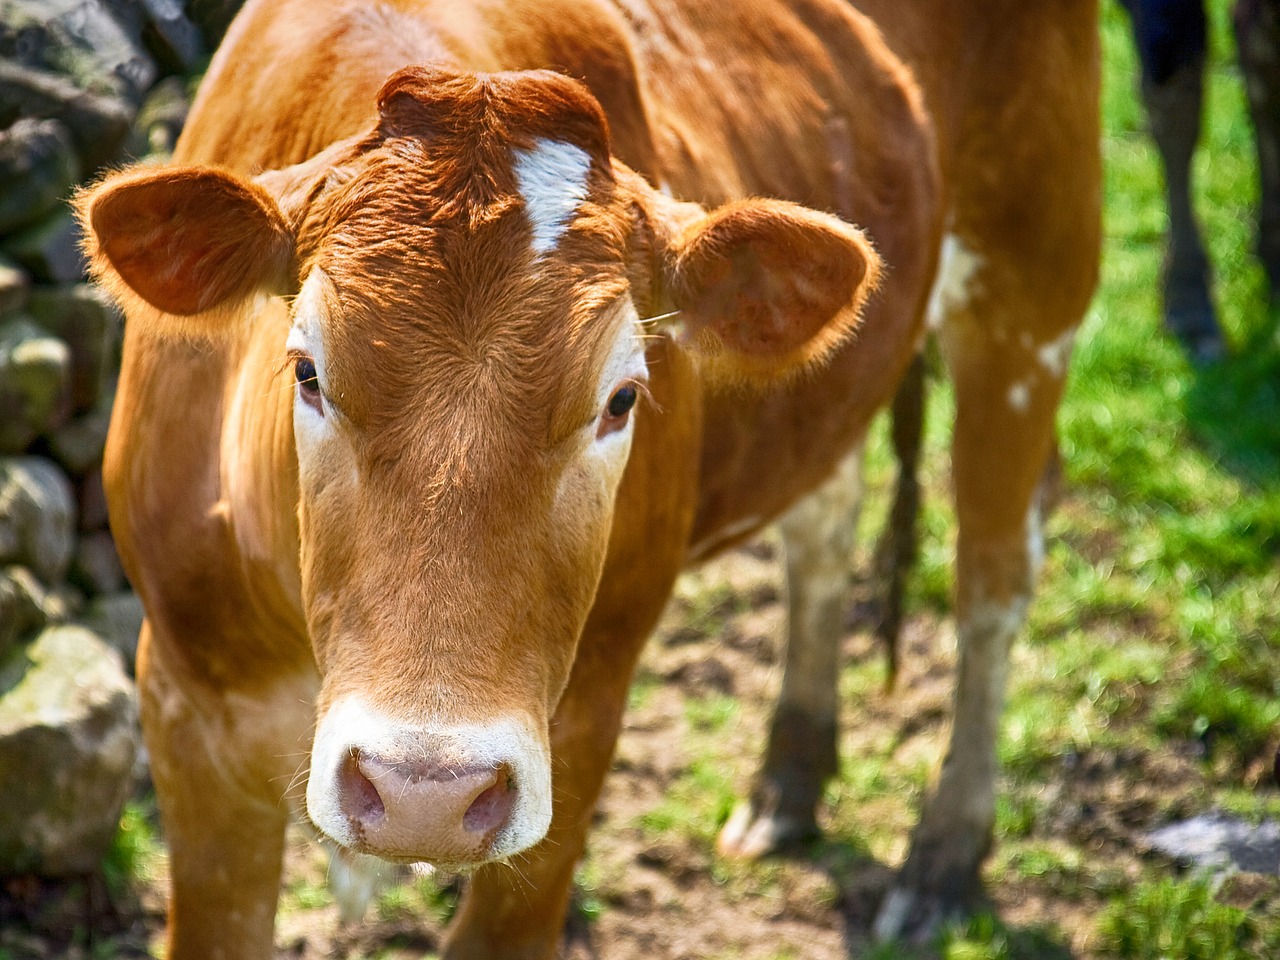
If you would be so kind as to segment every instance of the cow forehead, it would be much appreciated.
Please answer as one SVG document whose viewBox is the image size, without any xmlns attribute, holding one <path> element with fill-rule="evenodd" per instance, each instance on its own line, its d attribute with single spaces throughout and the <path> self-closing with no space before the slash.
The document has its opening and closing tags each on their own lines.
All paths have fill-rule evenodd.
<svg viewBox="0 0 1280 960">
<path fill-rule="evenodd" d="M 594 414 L 600 383 L 621 329 L 636 322 L 622 275 L 594 276 L 589 283 L 494 271 L 466 277 L 443 275 L 419 289 L 404 284 L 392 297 L 344 288 L 326 269 L 316 268 L 307 279 L 294 307 L 294 322 L 323 357 L 322 375 L 344 414 L 382 449 L 382 458 L 393 454 L 397 446 L 426 447 L 434 435 L 460 440 L 473 433 L 485 434 L 513 449 L 554 446 Z"/>
<path fill-rule="evenodd" d="M 328 179 L 308 208 L 301 231 L 306 272 L 322 271 L 328 295 L 308 300 L 312 326 L 323 327 L 332 376 L 360 389 L 354 404 L 378 420 L 417 405 L 436 388 L 456 393 L 459 382 L 503 394 L 502 385 L 526 394 L 526 411 L 554 422 L 576 401 L 564 393 L 595 389 L 586 382 L 611 333 L 598 316 L 627 289 L 625 254 L 632 225 L 629 207 L 615 195 L 612 177 L 581 147 L 551 137 L 491 139 L 463 129 L 442 137 L 394 137 L 368 145 Z"/>
<path fill-rule="evenodd" d="M 561 76 L 541 72 L 475 75 L 413 70 L 392 76 L 379 95 L 379 124 L 357 145 L 353 163 L 337 178 L 346 188 L 330 192 L 323 207 L 328 227 L 363 208 L 400 226 L 425 217 L 438 224 L 460 223 L 473 227 L 518 206 L 527 232 L 526 247 L 536 257 L 552 252 L 579 214 L 595 212 L 611 204 L 613 180 L 607 132 L 599 106 L 583 87 Z M 586 208 L 594 200 L 594 212 Z"/>
</svg>

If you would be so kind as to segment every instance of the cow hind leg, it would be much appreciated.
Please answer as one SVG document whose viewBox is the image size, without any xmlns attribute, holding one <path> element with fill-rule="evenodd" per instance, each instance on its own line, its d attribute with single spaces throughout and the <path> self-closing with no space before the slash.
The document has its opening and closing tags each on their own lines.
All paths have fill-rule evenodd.
<svg viewBox="0 0 1280 960">
<path fill-rule="evenodd" d="M 971 279 L 972 298 L 965 309 L 948 318 L 940 335 L 955 385 L 957 411 L 952 453 L 957 518 L 956 627 L 959 651 L 951 735 L 938 782 L 926 801 L 905 862 L 875 921 L 876 938 L 928 938 L 942 924 L 970 909 L 981 896 L 980 869 L 991 845 L 995 819 L 996 752 L 1011 644 L 1024 625 L 1042 550 L 1039 490 L 1053 451 L 1054 423 L 1074 334 L 1093 276 L 1092 260 L 1066 261 L 1063 288 L 1077 292 L 1056 302 L 1034 292 L 1046 289 L 1038 283 L 1020 284 L 1008 265 L 980 271 Z M 1078 252 L 1089 250 L 1081 237 Z"/>
<path fill-rule="evenodd" d="M 787 513 L 780 522 L 785 548 L 788 613 L 787 649 L 782 687 L 771 723 L 764 759 L 749 797 L 738 805 L 720 834 L 717 846 L 722 855 L 745 858 L 760 857 L 790 842 L 817 834 L 816 812 L 827 780 L 837 773 L 839 651 L 853 545 L 861 499 L 861 452 L 859 448 L 847 457 L 830 481 Z"/>
<path fill-rule="evenodd" d="M 1181 342 L 1193 360 L 1203 362 L 1220 358 L 1226 346 L 1211 300 L 1211 269 L 1194 212 L 1191 193 L 1192 163 L 1201 129 L 1206 39 L 1206 21 L 1202 0 L 1122 0 L 1132 19 L 1142 70 L 1141 91 L 1151 133 L 1161 159 L 1169 226 L 1161 278 L 1165 329 Z"/>
</svg>

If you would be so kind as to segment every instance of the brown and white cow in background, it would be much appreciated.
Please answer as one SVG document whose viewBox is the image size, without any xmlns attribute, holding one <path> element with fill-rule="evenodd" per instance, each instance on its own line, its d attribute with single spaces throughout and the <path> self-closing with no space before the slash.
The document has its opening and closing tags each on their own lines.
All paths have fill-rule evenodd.
<svg viewBox="0 0 1280 960">
<path fill-rule="evenodd" d="M 1097 8 L 1092 0 L 861 0 L 616 0 L 261 1 L 248 3 L 213 62 L 171 166 L 122 172 L 81 199 L 97 271 L 128 308 L 126 352 L 106 461 L 113 530 L 147 612 L 139 657 L 145 731 L 171 857 L 169 959 L 270 956 L 286 814 L 291 802 L 353 862 L 362 855 L 476 867 L 445 944 L 448 957 L 553 956 L 589 818 L 613 749 L 633 666 L 679 572 L 785 513 L 791 625 L 786 677 L 763 770 L 720 840 L 725 852 L 754 855 L 812 827 L 824 779 L 835 771 L 838 619 L 856 490 L 844 461 L 935 323 L 957 388 L 953 478 L 959 523 L 956 612 L 962 649 L 951 748 L 876 927 L 886 937 L 930 925 L 975 894 L 994 819 L 995 746 L 1009 646 L 1024 621 L 1040 547 L 1037 499 L 1072 337 L 1094 287 L 1099 231 Z M 305 795 L 290 783 L 309 748 Z"/>
</svg>

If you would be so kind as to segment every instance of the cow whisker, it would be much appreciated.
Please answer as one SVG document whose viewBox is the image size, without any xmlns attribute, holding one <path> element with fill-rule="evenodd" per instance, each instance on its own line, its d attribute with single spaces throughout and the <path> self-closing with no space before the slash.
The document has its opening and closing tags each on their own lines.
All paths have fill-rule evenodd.
<svg viewBox="0 0 1280 960">
<path fill-rule="evenodd" d="M 681 310 L 677 309 L 672 311 L 662 314 L 640 319 L 639 322 L 642 324 L 648 324 L 673 318 L 681 314 Z"/>
</svg>

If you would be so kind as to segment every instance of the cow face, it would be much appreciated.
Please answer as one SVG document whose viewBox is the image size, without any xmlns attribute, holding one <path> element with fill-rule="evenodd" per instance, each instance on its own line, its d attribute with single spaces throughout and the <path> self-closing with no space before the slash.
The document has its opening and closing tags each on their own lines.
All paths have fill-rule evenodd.
<svg viewBox="0 0 1280 960">
<path fill-rule="evenodd" d="M 413 67 L 383 85 L 375 128 L 298 166 L 248 180 L 211 168 L 172 168 L 120 174 L 81 199 L 96 270 L 139 322 L 159 336 L 253 337 L 256 298 L 292 294 L 290 330 L 279 346 L 282 375 L 289 378 L 298 469 L 297 509 L 303 608 L 323 682 L 307 797 L 308 815 L 321 830 L 344 846 L 396 860 L 472 864 L 508 857 L 542 839 L 552 817 L 548 722 L 565 685 L 602 569 L 615 503 L 647 377 L 643 347 L 658 314 L 673 315 L 684 345 L 700 355 L 708 375 L 755 378 L 777 375 L 820 356 L 847 335 L 876 272 L 875 256 L 857 231 L 833 218 L 775 201 L 740 202 L 711 212 L 664 198 L 610 156 L 607 128 L 597 102 L 577 82 L 546 72 L 473 76 Z"/>
</svg>

